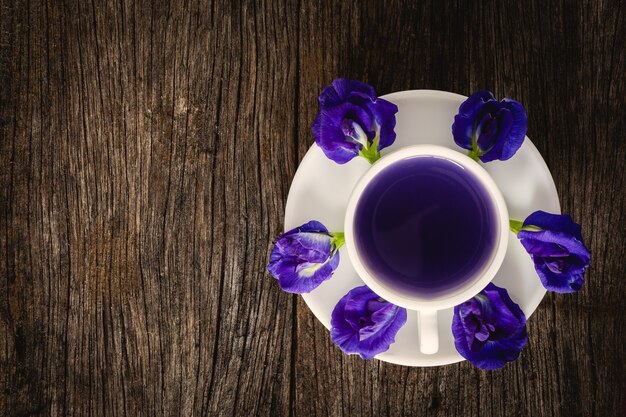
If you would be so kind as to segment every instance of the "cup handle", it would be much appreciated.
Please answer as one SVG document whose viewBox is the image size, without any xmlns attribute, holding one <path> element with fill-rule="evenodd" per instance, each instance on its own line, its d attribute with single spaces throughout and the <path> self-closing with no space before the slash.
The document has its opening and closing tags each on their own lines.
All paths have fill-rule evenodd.
<svg viewBox="0 0 626 417">
<path fill-rule="evenodd" d="M 418 313 L 418 328 L 420 351 L 424 354 L 433 354 L 437 353 L 439 346 L 437 319 L 437 310 L 420 310 Z"/>
</svg>

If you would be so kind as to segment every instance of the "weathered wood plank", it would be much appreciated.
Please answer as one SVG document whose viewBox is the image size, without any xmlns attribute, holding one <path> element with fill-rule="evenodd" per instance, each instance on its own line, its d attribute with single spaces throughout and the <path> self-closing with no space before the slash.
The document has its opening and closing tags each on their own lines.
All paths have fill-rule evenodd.
<svg viewBox="0 0 626 417">
<path fill-rule="evenodd" d="M 626 127 L 626 22 L 623 2 L 597 2 L 584 5 L 543 2 L 394 2 L 222 1 L 61 1 L 0 0 L 0 363 L 0 415 L 101 416 L 241 415 L 372 416 L 419 415 L 462 416 L 619 416 L 624 414 L 626 323 L 622 318 L 626 303 L 624 227 L 626 148 L 622 137 Z M 282 293 L 264 270 L 272 239 L 281 232 L 286 195 L 297 164 L 313 141 L 311 129 L 320 88 L 341 75 L 373 83 L 380 94 L 411 88 L 441 89 L 467 94 L 482 87 L 520 100 L 528 107 L 530 134 L 553 173 L 564 210 L 580 222 L 594 258 L 583 291 L 570 295 L 548 295 L 529 323 L 529 343 L 519 361 L 491 374 L 464 363 L 435 369 L 411 369 L 342 355 L 299 297 Z"/>
</svg>

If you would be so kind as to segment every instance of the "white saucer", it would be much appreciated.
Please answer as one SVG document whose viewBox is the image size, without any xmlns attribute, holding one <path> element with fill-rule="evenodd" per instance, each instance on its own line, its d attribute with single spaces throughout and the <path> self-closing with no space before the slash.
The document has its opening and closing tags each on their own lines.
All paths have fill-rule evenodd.
<svg viewBox="0 0 626 417">
<path fill-rule="evenodd" d="M 345 211 L 350 193 L 357 181 L 370 165 L 363 158 L 357 157 L 343 166 L 328 160 L 317 146 L 313 145 L 302 160 L 293 179 L 285 210 L 285 231 L 312 220 L 318 220 L 331 231 L 342 231 Z M 394 144 L 381 152 L 385 154 L 402 147 L 415 144 L 434 144 L 465 152 L 454 143 L 450 128 L 459 106 L 466 97 L 452 93 L 432 90 L 413 90 L 389 94 L 382 97 L 398 105 L 396 132 L 397 138 Z M 511 217 L 520 221 L 537 209 L 560 214 L 560 206 L 555 185 L 547 166 L 532 142 L 527 137 L 523 145 L 514 157 L 507 161 L 495 161 L 482 165 L 492 176 L 504 196 Z M 389 350 L 376 356 L 378 360 L 408 366 L 436 366 L 454 363 L 464 360 L 455 349 L 451 328 L 453 309 L 439 311 L 439 328 L 440 348 L 436 354 L 427 355 L 420 353 L 417 335 L 416 312 L 409 311 L 407 323 L 399 332 Z M 511 233 L 506 257 L 493 282 L 507 289 L 512 299 L 517 302 L 528 317 L 535 311 L 546 292 L 535 272 L 532 261 L 515 236 Z M 340 249 L 340 265 L 332 277 L 309 294 L 303 294 L 303 298 L 311 310 L 326 328 L 330 328 L 331 313 L 338 300 L 351 289 L 364 284 L 352 267 L 346 249 Z"/>
</svg>

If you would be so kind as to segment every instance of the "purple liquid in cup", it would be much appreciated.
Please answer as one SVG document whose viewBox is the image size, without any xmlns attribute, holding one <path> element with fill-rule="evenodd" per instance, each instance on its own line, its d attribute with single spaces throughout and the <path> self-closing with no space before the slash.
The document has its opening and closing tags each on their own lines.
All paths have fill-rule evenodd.
<svg viewBox="0 0 626 417">
<path fill-rule="evenodd" d="M 493 256 L 498 238 L 498 222 L 495 208 L 490 196 L 475 176 L 456 163 L 444 158 L 428 156 L 418 156 L 399 161 L 381 171 L 367 186 L 358 201 L 355 212 L 354 225 L 355 244 L 364 265 L 380 283 L 392 289 L 416 296 L 436 296 L 460 287 L 477 274 Z"/>
</svg>

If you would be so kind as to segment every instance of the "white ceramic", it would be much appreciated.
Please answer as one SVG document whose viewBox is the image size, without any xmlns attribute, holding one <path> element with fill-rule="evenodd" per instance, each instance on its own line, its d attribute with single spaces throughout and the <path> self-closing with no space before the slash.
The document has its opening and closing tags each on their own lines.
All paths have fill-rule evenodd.
<svg viewBox="0 0 626 417">
<path fill-rule="evenodd" d="M 302 160 L 292 182 L 285 210 L 285 230 L 291 229 L 313 219 L 320 221 L 332 231 L 342 231 L 348 200 L 356 184 L 372 166 L 360 156 L 341 166 L 327 159 L 317 146 L 313 145 Z M 382 97 L 398 105 L 396 127 L 397 139 L 392 146 L 382 151 L 383 156 L 403 147 L 419 144 L 433 144 L 460 151 L 453 141 L 451 125 L 459 106 L 466 97 L 452 93 L 428 90 L 415 90 L 393 93 Z M 537 209 L 560 214 L 559 201 L 555 186 L 549 171 L 541 156 L 530 140 L 526 138 L 520 150 L 509 161 L 495 161 L 482 165 L 497 185 L 505 200 L 511 218 L 522 220 Z M 439 351 L 431 355 L 422 353 L 419 348 L 417 317 L 411 313 L 388 351 L 379 354 L 375 358 L 392 363 L 410 366 L 435 366 L 449 364 L 464 360 L 455 349 L 451 329 L 453 309 L 449 308 L 438 312 Z M 546 293 L 537 276 L 531 260 L 514 235 L 510 232 L 506 256 L 493 281 L 496 285 L 506 287 L 512 299 L 517 302 L 529 319 Z M 309 308 L 326 328 L 330 328 L 331 313 L 337 301 L 351 289 L 364 284 L 352 265 L 345 247 L 340 250 L 341 261 L 333 277 L 303 297 Z"/>
<path fill-rule="evenodd" d="M 367 286 L 384 299 L 397 305 L 418 312 L 418 328 L 420 351 L 425 354 L 435 354 L 438 350 L 437 311 L 451 308 L 471 298 L 481 291 L 493 278 L 502 264 L 508 246 L 509 218 L 505 201 L 495 183 L 484 169 L 476 162 L 462 153 L 439 146 L 421 144 L 401 148 L 379 159 L 359 180 L 351 193 L 346 210 L 344 226 L 346 248 L 353 267 Z M 379 176 L 382 171 L 398 162 L 410 158 L 423 156 L 443 158 L 461 167 L 478 181 L 490 199 L 495 211 L 496 240 L 493 251 L 483 265 L 472 277 L 468 277 L 464 284 L 436 296 L 427 297 L 408 294 L 381 282 L 365 265 L 355 242 L 356 238 L 353 226 L 356 209 L 363 192 L 369 184 Z"/>
</svg>

